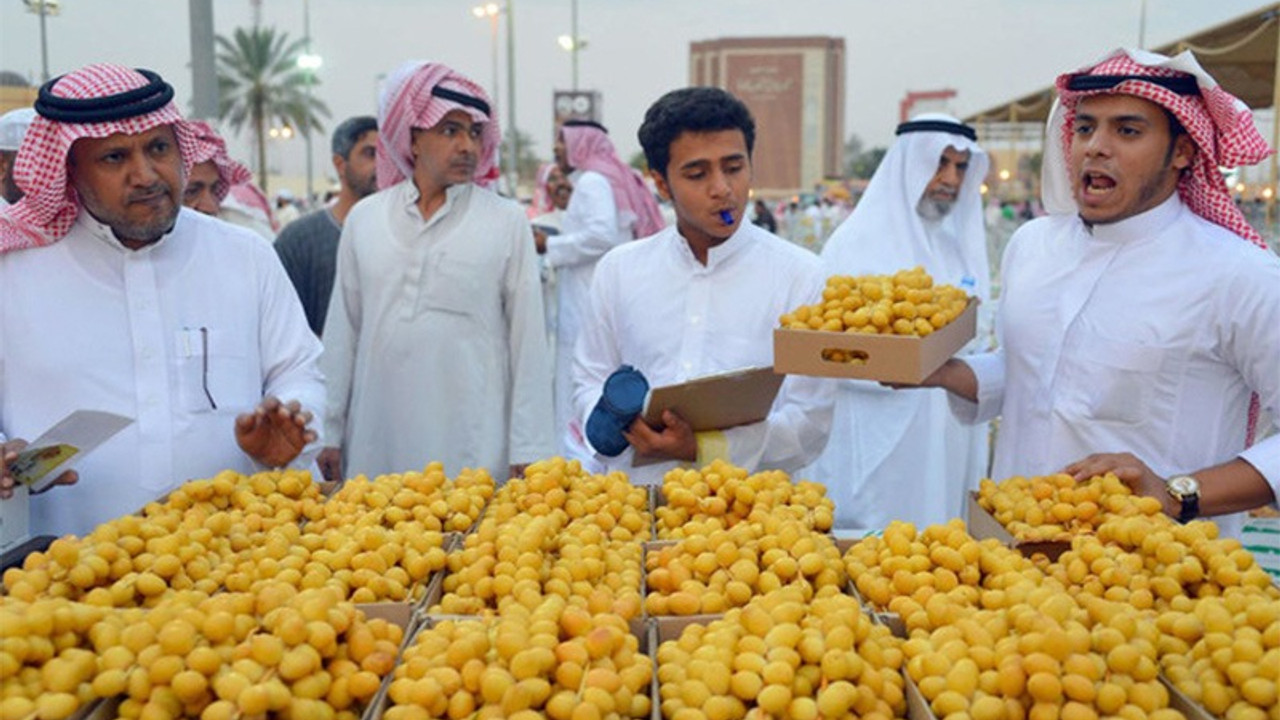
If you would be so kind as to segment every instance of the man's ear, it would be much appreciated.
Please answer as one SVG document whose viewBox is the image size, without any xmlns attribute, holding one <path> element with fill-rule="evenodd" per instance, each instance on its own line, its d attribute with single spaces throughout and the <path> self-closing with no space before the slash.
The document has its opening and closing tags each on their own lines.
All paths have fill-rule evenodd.
<svg viewBox="0 0 1280 720">
<path fill-rule="evenodd" d="M 343 175 L 345 167 L 346 161 L 340 154 L 334 153 L 331 158 L 332 164 L 339 177 Z"/>
<path fill-rule="evenodd" d="M 1181 171 L 1191 166 L 1195 159 L 1198 150 L 1193 140 L 1190 135 L 1186 133 L 1182 133 L 1175 139 L 1171 162 L 1171 167 L 1176 170 Z"/>
<path fill-rule="evenodd" d="M 668 201 L 672 201 L 671 192 L 666 180 L 660 172 L 650 169 L 649 174 L 652 179 L 661 198 Z"/>
</svg>

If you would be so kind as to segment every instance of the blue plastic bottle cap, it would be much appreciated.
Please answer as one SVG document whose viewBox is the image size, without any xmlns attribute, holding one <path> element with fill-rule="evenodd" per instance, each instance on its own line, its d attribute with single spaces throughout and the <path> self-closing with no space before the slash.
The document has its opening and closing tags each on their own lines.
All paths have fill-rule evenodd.
<svg viewBox="0 0 1280 720">
<path fill-rule="evenodd" d="M 631 368 L 626 368 L 611 375 L 607 380 L 603 389 L 603 398 L 618 416 L 631 416 L 638 415 L 642 410 L 649 387 L 643 375 Z"/>
</svg>

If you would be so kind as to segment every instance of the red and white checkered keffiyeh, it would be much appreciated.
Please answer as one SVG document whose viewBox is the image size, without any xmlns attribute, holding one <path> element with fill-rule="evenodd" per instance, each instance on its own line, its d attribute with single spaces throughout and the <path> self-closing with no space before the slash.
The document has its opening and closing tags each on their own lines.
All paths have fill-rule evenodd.
<svg viewBox="0 0 1280 720">
<path fill-rule="evenodd" d="M 252 180 L 252 174 L 246 166 L 230 158 L 227 151 L 226 142 L 209 123 L 199 120 L 187 121 L 195 135 L 197 144 L 192 161 L 192 166 L 211 161 L 215 166 L 221 182 L 214 190 L 219 202 L 224 200 L 232 187 Z"/>
<path fill-rule="evenodd" d="M 183 162 L 184 177 L 190 170 L 196 147 L 195 137 L 172 101 L 157 110 L 142 115 L 107 122 L 75 123 L 56 121 L 37 115 L 28 130 L 15 162 L 14 177 L 16 184 L 26 193 L 20 201 L 0 211 L 0 253 L 49 245 L 61 239 L 71 228 L 80 210 L 80 201 L 68 178 L 67 161 L 72 144 L 80 138 L 104 138 L 114 134 L 139 134 L 166 124 L 173 125 Z M 149 80 L 132 68 L 111 64 L 94 64 L 65 75 L 51 89 L 53 96 L 71 99 L 104 98 L 146 86 Z"/>
<path fill-rule="evenodd" d="M 1259 233 L 1250 226 L 1234 202 L 1219 168 L 1258 164 L 1274 152 L 1257 130 L 1250 111 L 1241 101 L 1225 91 L 1202 69 L 1189 50 L 1173 58 L 1141 51 L 1120 50 L 1093 66 L 1074 73 L 1059 75 L 1056 83 L 1061 111 L 1061 125 L 1055 128 L 1051 117 L 1050 138 L 1056 129 L 1064 157 L 1070 157 L 1075 108 L 1081 98 L 1102 93 L 1133 95 L 1156 103 L 1176 116 L 1198 147 L 1192 167 L 1179 180 L 1178 190 L 1182 200 L 1194 213 L 1262 247 L 1266 247 Z M 1198 81 L 1200 95 L 1181 95 L 1159 85 L 1139 80 L 1126 80 L 1106 90 L 1071 91 L 1067 87 L 1071 77 L 1081 75 L 1131 75 L 1161 77 L 1192 76 Z"/>
<path fill-rule="evenodd" d="M 608 135 L 601 129 L 587 125 L 566 125 L 560 129 L 564 142 L 569 165 L 576 170 L 587 170 L 599 173 L 607 179 L 611 187 L 620 218 L 626 223 L 634 218 L 633 233 L 635 238 L 642 238 L 657 233 L 666 225 L 655 199 L 638 172 L 620 159 L 614 145 Z"/>
<path fill-rule="evenodd" d="M 492 106 L 488 96 L 479 85 L 445 65 L 415 60 L 399 67 L 388 80 L 380 96 L 378 120 L 377 161 L 376 171 L 379 189 L 384 189 L 413 176 L 414 161 L 411 150 L 412 128 L 429 129 L 438 124 L 451 110 L 463 110 L 475 121 L 483 123 L 481 150 L 473 181 L 488 188 L 499 176 L 497 157 L 501 139 L 497 116 L 487 116 L 475 108 L 431 94 L 433 88 L 438 86 L 479 99 Z"/>
<path fill-rule="evenodd" d="M 1183 202 L 1196 214 L 1265 249 L 1266 244 L 1236 206 L 1219 168 L 1258 164 L 1275 152 L 1255 128 L 1250 109 L 1241 101 L 1224 90 L 1203 69 L 1189 50 L 1171 58 L 1151 52 L 1124 49 L 1115 51 L 1099 63 L 1076 72 L 1060 75 L 1055 82 L 1059 97 L 1049 120 L 1048 135 L 1052 138 L 1056 132 L 1060 142 L 1047 144 L 1043 171 L 1044 205 L 1050 213 L 1077 213 L 1072 194 L 1068 167 L 1075 110 L 1080 98 L 1102 93 L 1129 94 L 1154 102 L 1174 114 L 1196 144 L 1198 150 L 1192 166 L 1179 180 L 1178 191 Z M 1074 91 L 1066 89 L 1071 77 L 1081 74 L 1095 75 L 1134 75 L 1160 77 L 1193 76 L 1199 85 L 1200 95 L 1181 95 L 1160 85 L 1135 79 L 1122 81 L 1113 88 L 1093 91 Z M 1245 445 L 1250 447 L 1255 441 L 1260 412 L 1259 396 L 1251 396 Z"/>
<path fill-rule="evenodd" d="M 274 231 L 280 231 L 279 222 L 275 218 L 272 203 L 251 178 L 230 187 L 229 192 L 230 201 L 238 205 L 249 214 L 254 216 L 267 225 Z"/>
<path fill-rule="evenodd" d="M 531 219 L 555 210 L 550 193 L 546 187 L 552 171 L 556 168 L 556 163 L 545 163 L 540 166 L 536 176 L 534 192 L 531 203 L 526 209 L 526 216 Z"/>
</svg>

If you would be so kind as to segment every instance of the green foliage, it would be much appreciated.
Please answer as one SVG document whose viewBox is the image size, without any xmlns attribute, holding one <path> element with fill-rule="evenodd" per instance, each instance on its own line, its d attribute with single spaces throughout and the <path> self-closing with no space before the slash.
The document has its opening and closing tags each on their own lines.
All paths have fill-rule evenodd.
<svg viewBox="0 0 1280 720">
<path fill-rule="evenodd" d="M 266 191 L 266 138 L 268 126 L 277 125 L 289 127 L 300 133 L 323 132 L 320 116 L 329 117 L 328 107 L 307 91 L 319 82 L 311 73 L 298 67 L 297 59 L 305 47 L 305 39 L 290 41 L 287 33 L 277 33 L 274 28 L 255 27 L 250 29 L 237 28 L 230 38 L 219 34 L 216 39 L 218 49 L 219 117 L 237 132 L 248 126 L 254 133 L 257 153 L 258 182 Z"/>
</svg>

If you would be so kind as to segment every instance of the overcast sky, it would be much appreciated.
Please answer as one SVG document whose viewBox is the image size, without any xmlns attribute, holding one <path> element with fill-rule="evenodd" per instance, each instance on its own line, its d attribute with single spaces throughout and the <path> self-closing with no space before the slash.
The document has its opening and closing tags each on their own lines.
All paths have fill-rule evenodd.
<svg viewBox="0 0 1280 720">
<path fill-rule="evenodd" d="M 1138 44 L 1141 9 L 1146 6 L 1146 45 L 1156 46 L 1271 4 L 1253 0 L 579 0 L 579 34 L 588 40 L 580 55 L 580 87 L 604 93 L 604 121 L 625 158 L 640 149 L 634 135 L 646 107 L 665 91 L 688 84 L 689 43 L 728 36 L 825 35 L 845 38 L 847 58 L 846 135 L 857 133 L 868 147 L 890 143 L 900 101 L 908 90 L 957 89 L 953 111 L 963 116 L 1048 85 L 1056 74 L 1089 62 L 1117 46 Z M 494 83 L 489 23 L 470 13 L 479 0 L 310 0 L 313 47 L 324 59 L 317 95 L 330 106 L 333 122 L 354 114 L 374 113 L 378 77 L 409 58 L 443 60 L 487 87 Z M 190 106 L 188 3 L 181 0 L 61 0 L 62 14 L 47 21 L 50 74 L 56 75 L 97 60 L 153 68 L 175 84 L 185 112 Z M 535 139 L 539 156 L 550 157 L 551 93 L 571 85 L 571 61 L 555 40 L 570 31 L 571 0 L 509 0 L 514 7 L 518 125 Z M 40 79 L 39 16 L 25 12 L 22 0 L 0 0 L 0 67 Z M 303 0 L 261 0 L 261 21 L 301 38 L 303 34 Z M 253 23 L 252 0 L 214 0 L 214 21 L 220 35 Z M 287 174 L 304 172 L 301 140 L 273 147 L 271 163 Z M 505 19 L 500 40 L 500 102 L 506 99 Z M 325 143 L 316 143 L 317 172 L 330 171 Z M 233 142 L 247 160 L 247 141 Z"/>
</svg>

